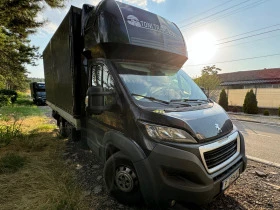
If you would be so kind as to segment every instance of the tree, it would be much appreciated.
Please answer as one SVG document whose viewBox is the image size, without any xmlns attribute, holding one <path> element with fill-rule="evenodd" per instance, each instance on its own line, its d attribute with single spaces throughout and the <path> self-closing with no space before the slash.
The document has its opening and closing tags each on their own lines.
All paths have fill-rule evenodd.
<svg viewBox="0 0 280 210">
<path fill-rule="evenodd" d="M 0 3 L 0 64 L 0 76 L 1 78 L 0 85 L 3 86 L 3 78 L 5 79 L 4 83 L 8 89 L 21 87 L 26 80 L 26 75 L 27 71 L 25 65 L 26 64 L 36 65 L 36 61 L 41 57 L 38 52 L 38 48 L 30 44 L 30 40 L 28 39 L 28 35 L 35 33 L 37 28 L 43 25 L 45 22 L 36 21 L 36 17 L 39 12 L 43 10 L 44 3 L 46 3 L 52 7 L 62 7 L 65 0 L 44 0 L 46 1 L 38 0 L 1 0 Z"/>
<path fill-rule="evenodd" d="M 223 89 L 220 94 L 219 103 L 227 112 L 228 110 L 228 99 L 225 89 Z"/>
<path fill-rule="evenodd" d="M 257 114 L 258 112 L 257 101 L 256 96 L 253 91 L 252 88 L 246 95 L 244 100 L 243 109 L 244 113 L 253 114 Z"/>
<path fill-rule="evenodd" d="M 211 91 L 216 89 L 220 84 L 220 80 L 218 76 L 218 72 L 222 70 L 214 65 L 211 66 L 209 66 L 203 67 L 203 68 L 201 72 L 201 77 L 194 79 L 194 80 L 199 86 L 204 88 L 208 96 L 209 96 L 210 92 Z"/>
</svg>

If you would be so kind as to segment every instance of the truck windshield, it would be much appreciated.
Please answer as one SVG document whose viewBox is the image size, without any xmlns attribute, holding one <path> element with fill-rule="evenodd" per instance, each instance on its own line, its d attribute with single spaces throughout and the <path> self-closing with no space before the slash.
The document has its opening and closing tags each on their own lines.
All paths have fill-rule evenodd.
<svg viewBox="0 0 280 210">
<path fill-rule="evenodd" d="M 153 106 L 156 104 L 160 104 L 163 106 L 167 106 L 174 103 L 187 105 L 189 106 L 190 104 L 207 102 L 208 100 L 206 96 L 203 92 L 186 73 L 182 70 L 174 69 L 163 66 L 151 64 L 128 63 L 122 62 L 116 62 L 115 64 L 119 75 L 122 81 L 135 101 L 140 105 L 145 105 L 149 106 L 149 102 Z"/>
<path fill-rule="evenodd" d="M 46 92 L 40 91 L 36 93 L 38 94 L 36 95 L 41 96 L 46 96 Z"/>
</svg>

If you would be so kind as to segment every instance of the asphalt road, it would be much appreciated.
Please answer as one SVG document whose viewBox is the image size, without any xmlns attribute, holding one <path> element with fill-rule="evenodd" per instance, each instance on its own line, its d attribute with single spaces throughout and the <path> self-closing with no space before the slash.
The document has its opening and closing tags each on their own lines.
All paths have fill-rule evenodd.
<svg viewBox="0 0 280 210">
<path fill-rule="evenodd" d="M 242 133 L 244 135 L 246 147 L 246 154 L 253 157 L 258 158 L 280 164 L 280 126 L 276 126 L 258 123 L 247 122 L 243 121 L 233 120 L 233 122 L 238 128 Z"/>
</svg>

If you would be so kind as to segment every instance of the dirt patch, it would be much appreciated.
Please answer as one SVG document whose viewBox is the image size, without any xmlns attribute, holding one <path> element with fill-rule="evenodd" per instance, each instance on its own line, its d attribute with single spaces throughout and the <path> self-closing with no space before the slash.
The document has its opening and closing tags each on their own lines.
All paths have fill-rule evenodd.
<svg viewBox="0 0 280 210">
<path fill-rule="evenodd" d="M 39 109 L 42 110 L 46 117 L 48 117 L 50 125 L 51 124 L 56 124 L 56 120 L 52 117 L 52 109 L 48 106 L 38 106 Z"/>
</svg>

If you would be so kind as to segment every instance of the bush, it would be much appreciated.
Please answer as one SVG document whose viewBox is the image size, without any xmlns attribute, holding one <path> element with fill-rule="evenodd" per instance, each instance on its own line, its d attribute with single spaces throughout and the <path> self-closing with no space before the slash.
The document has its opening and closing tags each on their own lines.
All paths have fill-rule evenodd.
<svg viewBox="0 0 280 210">
<path fill-rule="evenodd" d="M 228 99 L 227 95 L 225 91 L 225 89 L 223 89 L 220 94 L 219 103 L 227 112 L 228 110 Z"/>
<path fill-rule="evenodd" d="M 11 100 L 9 99 L 11 98 L 5 95 L 1 94 L 0 95 L 0 107 L 9 105 L 11 102 L 10 103 Z"/>
<path fill-rule="evenodd" d="M 0 95 L 3 95 L 9 98 L 11 103 L 14 103 L 17 99 L 18 95 L 16 91 L 12 90 L 2 89 L 0 91 Z"/>
<path fill-rule="evenodd" d="M 22 135 L 21 128 L 21 124 L 14 120 L 14 122 L 10 125 L 0 125 L 0 148 L 6 146 L 11 142 L 12 138 L 21 136 Z"/>
<path fill-rule="evenodd" d="M 238 112 L 238 107 L 234 106 L 233 108 L 232 106 L 232 112 Z"/>
<path fill-rule="evenodd" d="M 257 114 L 258 112 L 257 101 L 256 96 L 253 91 L 252 89 L 246 94 L 243 106 L 243 109 L 244 113 L 253 114 Z"/>
<path fill-rule="evenodd" d="M 280 108 L 279 106 L 278 113 L 279 118 L 280 116 Z"/>
<path fill-rule="evenodd" d="M 264 110 L 264 113 L 262 113 L 266 116 L 269 116 L 270 114 L 268 110 Z"/>
</svg>

